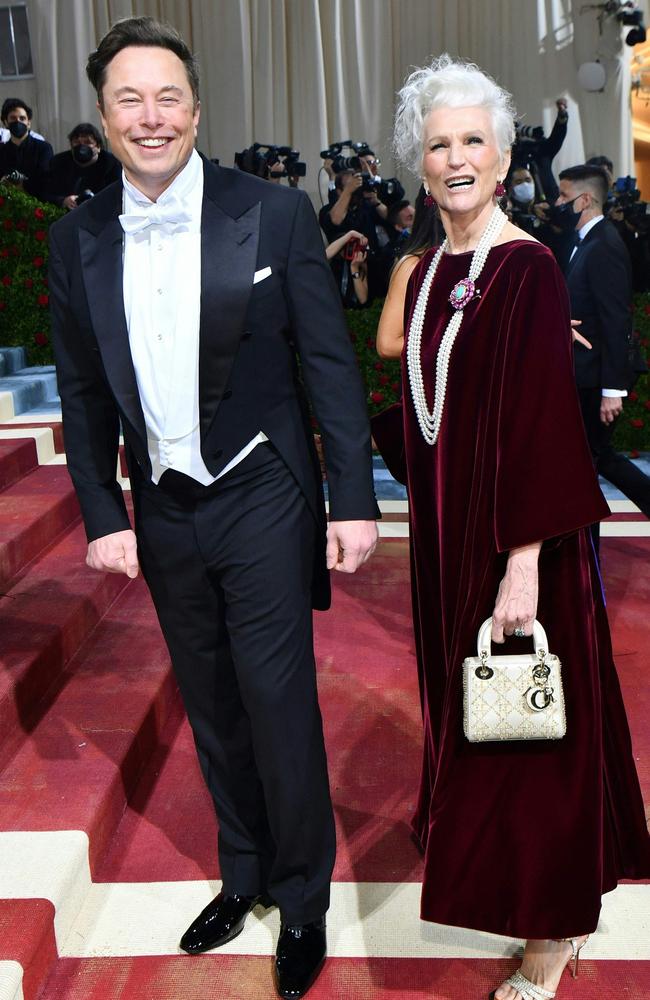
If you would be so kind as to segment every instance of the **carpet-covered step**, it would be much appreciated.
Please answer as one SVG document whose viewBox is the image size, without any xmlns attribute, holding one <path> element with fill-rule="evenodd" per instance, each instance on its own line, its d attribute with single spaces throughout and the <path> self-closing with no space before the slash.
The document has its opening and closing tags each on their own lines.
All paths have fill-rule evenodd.
<svg viewBox="0 0 650 1000">
<path fill-rule="evenodd" d="M 6 347 L 0 346 L 0 376 L 9 375 L 23 369 L 27 366 L 27 357 L 25 347 Z"/>
<path fill-rule="evenodd" d="M 48 709 L 17 747 L 0 773 L 0 831 L 83 830 L 89 836 L 91 863 L 102 857 L 115 831 L 146 761 L 157 745 L 176 688 L 171 675 L 167 651 L 144 583 L 139 579 L 128 584 L 48 693 Z M 0 886 L 5 860 L 0 858 Z"/>
<path fill-rule="evenodd" d="M 33 438 L 24 438 L 4 439 L 0 438 L 0 492 L 20 479 L 38 466 L 38 458 L 36 445 Z"/>
<path fill-rule="evenodd" d="M 4 396 L 3 419 L 40 408 L 45 403 L 55 404 L 58 400 L 58 393 L 56 377 L 54 366 L 37 366 L 20 369 L 0 378 L 0 393 Z"/>
<path fill-rule="evenodd" d="M 32 730 L 46 710 L 55 691 L 58 677 L 127 583 L 127 578 L 121 574 L 98 573 L 85 565 L 86 539 L 83 526 L 79 524 L 60 538 L 48 551 L 31 563 L 28 569 L 17 576 L 11 588 L 0 598 L 0 765 L 15 744 Z"/>
<path fill-rule="evenodd" d="M 12 433 L 20 431 L 34 432 L 44 429 L 49 429 L 52 435 L 55 454 L 63 454 L 65 450 L 64 446 L 62 420 L 59 418 L 31 420 L 29 413 L 25 413 L 20 420 L 15 419 L 10 422 L 0 423 L 0 438 L 10 432 Z"/>
<path fill-rule="evenodd" d="M 0 1000 L 36 1000 L 48 975 L 57 959 L 54 929 L 54 905 L 47 899 L 0 899 Z"/>
<path fill-rule="evenodd" d="M 36 469 L 0 493 L 0 590 L 4 589 L 19 570 L 34 558 L 80 517 L 78 503 L 66 468 L 62 466 L 43 467 Z"/>
</svg>

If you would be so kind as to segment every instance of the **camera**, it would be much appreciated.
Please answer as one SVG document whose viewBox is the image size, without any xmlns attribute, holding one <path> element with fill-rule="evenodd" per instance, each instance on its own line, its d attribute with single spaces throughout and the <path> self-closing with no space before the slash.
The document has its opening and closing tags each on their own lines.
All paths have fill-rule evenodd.
<svg viewBox="0 0 650 1000">
<path fill-rule="evenodd" d="M 611 194 L 606 206 L 608 210 L 617 210 L 622 212 L 624 220 L 629 223 L 639 232 L 645 234 L 650 232 L 650 204 L 641 200 L 641 192 L 636 186 L 636 178 L 629 176 L 620 177 L 615 181 L 613 193 Z"/>
<path fill-rule="evenodd" d="M 77 206 L 89 200 L 94 197 L 94 192 L 89 189 L 83 189 L 77 196 Z"/>
<path fill-rule="evenodd" d="M 530 126 L 517 123 L 516 126 L 516 136 L 518 140 L 540 142 L 544 137 L 544 131 L 543 126 Z"/>
<path fill-rule="evenodd" d="M 240 153 L 235 153 L 234 158 L 235 165 L 241 170 L 268 179 L 271 174 L 270 168 L 278 163 L 282 163 L 284 170 L 272 173 L 274 177 L 306 177 L 306 163 L 299 161 L 300 152 L 288 146 L 272 145 L 255 142 L 248 148 Z"/>
<path fill-rule="evenodd" d="M 357 171 L 363 171 L 363 165 L 360 158 L 365 156 L 374 155 L 367 142 L 353 142 L 350 140 L 342 140 L 342 141 L 331 143 L 327 149 L 320 152 L 321 158 L 332 160 L 332 169 L 334 173 L 339 173 L 345 170 L 351 169 Z M 354 155 L 342 155 L 342 149 L 354 150 Z"/>
</svg>

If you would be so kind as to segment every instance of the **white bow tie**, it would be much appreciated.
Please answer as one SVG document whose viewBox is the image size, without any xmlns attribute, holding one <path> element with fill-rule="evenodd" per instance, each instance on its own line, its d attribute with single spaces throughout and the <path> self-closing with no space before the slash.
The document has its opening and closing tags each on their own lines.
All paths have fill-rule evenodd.
<svg viewBox="0 0 650 1000">
<path fill-rule="evenodd" d="M 192 217 L 190 213 L 176 197 L 164 203 L 154 203 L 150 205 L 138 205 L 138 211 L 130 214 L 121 214 L 118 219 L 124 231 L 130 234 L 142 231 L 151 225 L 162 225 L 166 224 L 174 226 L 186 224 L 192 221 Z"/>
</svg>

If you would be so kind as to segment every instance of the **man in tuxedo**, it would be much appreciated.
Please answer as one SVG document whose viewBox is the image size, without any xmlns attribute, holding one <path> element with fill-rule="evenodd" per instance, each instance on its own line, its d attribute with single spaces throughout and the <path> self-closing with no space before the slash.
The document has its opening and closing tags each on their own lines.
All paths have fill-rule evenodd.
<svg viewBox="0 0 650 1000">
<path fill-rule="evenodd" d="M 188 48 L 175 30 L 144 17 L 117 22 L 90 57 L 86 72 L 97 92 L 104 132 L 123 167 L 123 177 L 52 227 L 50 270 L 53 326 L 68 462 L 87 528 L 89 565 L 135 577 L 140 566 L 150 588 L 192 726 L 200 763 L 218 814 L 222 890 L 182 936 L 181 947 L 190 954 L 205 951 L 235 938 L 256 903 L 280 906 L 282 924 L 274 967 L 279 995 L 299 998 L 312 984 L 326 956 L 325 921 L 335 849 L 334 827 L 315 677 L 311 609 L 329 606 L 329 568 L 351 573 L 371 555 L 377 535 L 368 422 L 360 378 L 310 202 L 305 194 L 209 163 L 193 149 L 199 118 L 197 66 Z M 133 533 L 115 475 L 120 421 L 125 439 L 135 510 Z M 320 474 L 303 383 L 319 420 L 328 470 L 330 523 L 326 526 Z"/>
<path fill-rule="evenodd" d="M 582 413 L 589 443 L 597 471 L 635 503 L 646 516 L 650 516 L 650 479 L 627 458 L 613 449 L 611 441 L 616 422 L 623 410 L 623 401 L 633 380 L 630 362 L 632 285 L 630 260 L 625 246 L 616 229 L 602 214 L 609 187 L 607 174 L 601 166 L 579 165 L 560 172 L 560 194 L 556 202 L 567 228 L 575 231 L 575 245 L 566 269 L 572 319 L 580 321 L 579 334 L 590 342 L 591 349 L 576 341 L 574 346 L 576 377 Z M 593 532 L 596 547 L 598 543 L 598 525 Z"/>
</svg>

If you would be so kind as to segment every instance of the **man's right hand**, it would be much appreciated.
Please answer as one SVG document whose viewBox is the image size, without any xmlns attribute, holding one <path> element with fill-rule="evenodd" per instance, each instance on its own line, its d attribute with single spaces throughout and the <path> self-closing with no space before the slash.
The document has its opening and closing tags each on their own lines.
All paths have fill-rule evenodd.
<svg viewBox="0 0 650 1000">
<path fill-rule="evenodd" d="M 136 578 L 139 572 L 139 563 L 137 553 L 137 545 L 135 533 L 130 528 L 95 539 L 89 543 L 87 553 L 86 562 L 89 567 L 101 571 L 116 573 L 124 573 L 130 578 Z"/>
<path fill-rule="evenodd" d="M 69 211 L 77 207 L 77 195 L 68 195 L 63 199 L 62 206 Z"/>
</svg>

